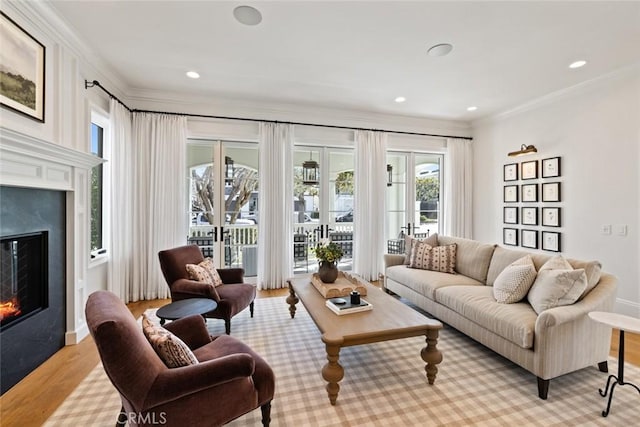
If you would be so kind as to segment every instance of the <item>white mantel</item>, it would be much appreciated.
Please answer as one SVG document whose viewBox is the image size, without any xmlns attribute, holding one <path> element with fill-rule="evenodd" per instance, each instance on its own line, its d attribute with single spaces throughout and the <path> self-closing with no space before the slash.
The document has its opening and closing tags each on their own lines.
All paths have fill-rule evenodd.
<svg viewBox="0 0 640 427">
<path fill-rule="evenodd" d="M 0 185 L 66 191 L 66 322 L 65 345 L 76 344 L 88 334 L 84 311 L 87 272 L 90 253 L 89 243 L 90 229 L 90 197 L 89 188 L 91 168 L 101 163 L 103 160 L 90 154 L 80 152 L 5 128 L 0 126 Z"/>
</svg>

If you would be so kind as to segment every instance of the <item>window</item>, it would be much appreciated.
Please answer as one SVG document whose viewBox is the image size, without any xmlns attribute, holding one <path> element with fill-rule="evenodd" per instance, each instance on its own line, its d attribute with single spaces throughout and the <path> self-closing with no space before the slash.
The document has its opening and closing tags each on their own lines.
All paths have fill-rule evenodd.
<svg viewBox="0 0 640 427">
<path fill-rule="evenodd" d="M 94 167 L 91 171 L 90 182 L 90 191 L 91 201 L 90 211 L 91 215 L 90 234 L 90 242 L 91 258 L 94 259 L 107 252 L 107 246 L 105 240 L 105 207 L 108 205 L 105 203 L 106 195 L 106 167 L 104 163 Z M 106 151 L 108 124 L 108 120 L 105 116 L 92 112 L 91 117 L 90 140 L 90 150 L 92 154 L 104 159 Z"/>
</svg>

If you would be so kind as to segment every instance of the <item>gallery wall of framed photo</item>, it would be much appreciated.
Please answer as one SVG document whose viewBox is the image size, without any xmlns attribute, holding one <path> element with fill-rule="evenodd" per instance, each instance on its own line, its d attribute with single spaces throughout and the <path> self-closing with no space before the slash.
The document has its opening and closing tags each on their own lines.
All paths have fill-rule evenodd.
<svg viewBox="0 0 640 427">
<path fill-rule="evenodd" d="M 562 208 L 560 204 L 562 200 L 561 157 L 552 157 L 539 160 L 526 160 L 503 165 L 503 244 L 511 246 L 518 246 L 528 249 L 540 249 L 552 252 L 561 252 L 561 246 Z"/>
</svg>

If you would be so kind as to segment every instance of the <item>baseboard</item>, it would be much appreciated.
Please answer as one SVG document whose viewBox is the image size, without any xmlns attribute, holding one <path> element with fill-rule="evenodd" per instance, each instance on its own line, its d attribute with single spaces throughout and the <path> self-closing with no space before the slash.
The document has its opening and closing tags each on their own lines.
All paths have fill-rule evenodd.
<svg viewBox="0 0 640 427">
<path fill-rule="evenodd" d="M 65 333 L 65 346 L 70 345 L 75 345 L 79 343 L 84 338 L 89 335 L 88 326 L 85 324 L 75 331 L 69 331 Z"/>
<path fill-rule="evenodd" d="M 615 312 L 637 318 L 640 318 L 640 303 L 634 302 L 634 301 L 617 298 L 615 303 L 614 310 Z"/>
</svg>

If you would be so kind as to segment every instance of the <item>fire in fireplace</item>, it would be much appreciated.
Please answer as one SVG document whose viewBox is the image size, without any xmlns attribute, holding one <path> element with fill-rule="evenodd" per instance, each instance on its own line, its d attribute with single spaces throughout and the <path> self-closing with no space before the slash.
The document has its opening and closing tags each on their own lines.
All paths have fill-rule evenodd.
<svg viewBox="0 0 640 427">
<path fill-rule="evenodd" d="M 9 327 L 47 307 L 47 291 L 48 287 L 47 278 L 47 231 L 38 232 L 4 237 L 0 238 L 0 330 L 4 330 Z"/>
</svg>

